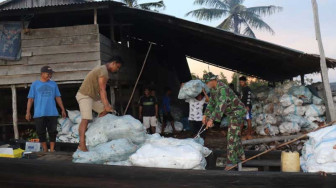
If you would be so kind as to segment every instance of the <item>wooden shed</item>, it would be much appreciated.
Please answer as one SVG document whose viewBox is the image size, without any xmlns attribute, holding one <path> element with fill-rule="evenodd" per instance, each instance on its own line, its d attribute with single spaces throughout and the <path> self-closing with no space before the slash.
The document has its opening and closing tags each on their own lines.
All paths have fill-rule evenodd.
<svg viewBox="0 0 336 188">
<path fill-rule="evenodd" d="M 16 120 L 24 118 L 26 100 L 29 84 L 38 78 L 40 67 L 44 65 L 50 65 L 56 72 L 53 79 L 59 83 L 67 108 L 78 107 L 74 97 L 79 86 L 85 76 L 93 67 L 103 64 L 113 55 L 121 55 L 126 63 L 119 74 L 113 75 L 108 90 L 111 100 L 119 111 L 123 112 L 128 101 L 133 87 L 150 45 L 152 46 L 146 66 L 140 81 L 140 85 L 150 84 L 158 90 L 158 95 L 162 94 L 163 88 L 167 86 L 174 88 L 176 94 L 180 83 L 190 80 L 191 76 L 186 57 L 197 59 L 210 64 L 273 82 L 282 81 L 297 76 L 320 71 L 319 57 L 299 51 L 214 28 L 154 12 L 130 8 L 121 3 L 113 1 L 57 0 L 8 0 L 0 4 L 0 22 L 22 22 L 21 43 L 21 59 L 16 61 L 8 60 L 0 60 L 0 92 L 3 98 L 0 102 L 0 124 L 7 124 L 12 122 L 3 123 L 1 119 L 10 119 L 6 116 L 13 117 L 13 124 L 17 125 Z M 335 68 L 336 60 L 327 59 L 328 68 Z M 132 102 L 132 108 L 127 112 L 136 115 L 136 102 Z M 135 100 L 142 91 L 137 90 Z M 12 116 L 12 108 L 15 110 Z"/>
</svg>

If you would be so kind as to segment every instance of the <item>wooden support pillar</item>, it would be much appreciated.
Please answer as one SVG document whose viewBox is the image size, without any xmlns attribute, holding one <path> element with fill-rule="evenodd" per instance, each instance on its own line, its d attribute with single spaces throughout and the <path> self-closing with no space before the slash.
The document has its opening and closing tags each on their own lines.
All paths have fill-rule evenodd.
<svg viewBox="0 0 336 188">
<path fill-rule="evenodd" d="M 15 85 L 11 85 L 12 97 L 12 101 L 13 117 L 13 121 L 14 137 L 15 139 L 19 139 L 18 124 L 17 107 L 17 96 L 16 89 Z"/>
<path fill-rule="evenodd" d="M 94 8 L 94 23 L 95 25 L 98 24 L 97 18 L 98 20 L 97 13 L 97 8 Z"/>
<path fill-rule="evenodd" d="M 321 74 L 324 87 L 324 92 L 326 99 L 325 104 L 326 102 L 327 111 L 326 113 L 327 117 L 327 121 L 335 121 L 336 119 L 336 113 L 335 108 L 333 102 L 330 84 L 328 76 L 328 68 L 326 64 L 326 60 L 324 51 L 320 29 L 319 17 L 318 10 L 318 6 L 316 0 L 312 0 L 312 4 L 314 15 L 315 28 L 316 34 L 316 38 L 318 43 L 320 54 L 320 58 Z"/>
<path fill-rule="evenodd" d="M 304 75 L 300 75 L 301 81 L 301 85 L 304 86 L 305 84 Z"/>
</svg>

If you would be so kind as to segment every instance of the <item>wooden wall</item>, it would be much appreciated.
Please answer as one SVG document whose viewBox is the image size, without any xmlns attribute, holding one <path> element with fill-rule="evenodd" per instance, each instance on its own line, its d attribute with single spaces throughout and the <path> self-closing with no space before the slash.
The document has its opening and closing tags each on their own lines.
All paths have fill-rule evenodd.
<svg viewBox="0 0 336 188">
<path fill-rule="evenodd" d="M 111 82 L 112 85 L 127 84 L 125 85 L 135 84 L 132 82 L 128 82 L 136 80 L 137 76 L 137 67 L 138 69 L 136 57 L 137 55 L 135 51 L 128 48 L 118 43 L 115 43 L 111 42 L 111 40 L 104 36 L 100 34 L 100 52 L 102 65 L 108 62 L 112 57 L 117 55 L 121 57 L 123 59 L 124 63 L 122 67 L 119 72 L 114 74 L 110 74 Z"/>
<path fill-rule="evenodd" d="M 53 77 L 53 80 L 58 81 L 77 81 L 83 80 L 89 71 L 101 64 L 100 39 L 98 25 L 84 25 L 80 26 L 62 27 L 56 28 L 34 29 L 27 34 L 22 33 L 22 58 L 18 61 L 8 61 L 0 60 L 0 85 L 23 84 L 30 83 L 39 78 L 40 72 L 40 68 L 45 65 L 51 66 L 56 72 Z"/>
</svg>

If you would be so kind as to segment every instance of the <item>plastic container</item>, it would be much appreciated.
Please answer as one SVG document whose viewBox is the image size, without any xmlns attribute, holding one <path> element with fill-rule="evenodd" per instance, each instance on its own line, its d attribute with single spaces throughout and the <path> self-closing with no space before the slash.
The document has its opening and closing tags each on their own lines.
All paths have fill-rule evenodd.
<svg viewBox="0 0 336 188">
<path fill-rule="evenodd" d="M 25 151 L 19 148 L 18 149 L 6 148 L 0 148 L 0 157 L 9 158 L 20 158 L 22 157 L 22 153 Z"/>
<path fill-rule="evenodd" d="M 281 156 L 281 166 L 282 172 L 300 172 L 300 157 L 299 153 L 295 151 L 296 152 L 288 152 L 282 151 Z"/>
</svg>

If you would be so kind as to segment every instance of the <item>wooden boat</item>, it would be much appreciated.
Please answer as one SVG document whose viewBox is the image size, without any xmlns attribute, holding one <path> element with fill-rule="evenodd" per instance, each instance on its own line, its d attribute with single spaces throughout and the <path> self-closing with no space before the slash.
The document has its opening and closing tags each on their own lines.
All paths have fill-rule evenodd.
<svg viewBox="0 0 336 188">
<path fill-rule="evenodd" d="M 238 187 L 236 188 L 245 187 L 249 188 L 278 187 L 312 188 L 319 187 L 335 187 L 336 183 L 336 176 L 331 174 L 325 177 L 319 174 L 305 173 L 288 173 L 264 171 L 254 172 L 242 172 L 234 171 L 226 172 L 217 168 L 212 168 L 215 170 L 188 170 L 166 169 L 117 166 L 113 166 L 86 164 L 75 164 L 71 162 L 71 152 L 56 152 L 54 153 L 40 153 L 29 159 L 0 159 L 0 187 L 98 187 Z M 268 158 L 279 155 L 275 152 L 268 156 Z M 211 158 L 207 160 L 210 162 Z"/>
</svg>

